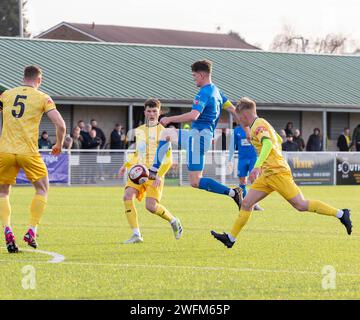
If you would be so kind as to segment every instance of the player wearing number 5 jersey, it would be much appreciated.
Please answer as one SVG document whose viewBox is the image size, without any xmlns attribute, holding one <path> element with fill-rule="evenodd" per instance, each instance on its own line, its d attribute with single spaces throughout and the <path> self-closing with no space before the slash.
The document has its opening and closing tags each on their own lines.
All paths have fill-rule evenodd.
<svg viewBox="0 0 360 320">
<path fill-rule="evenodd" d="M 0 216 L 4 230 L 6 245 L 9 253 L 17 253 L 18 249 L 10 224 L 11 209 L 9 199 L 11 185 L 16 184 L 16 177 L 20 169 L 23 169 L 27 177 L 35 187 L 35 193 L 30 208 L 29 228 L 24 237 L 24 241 L 33 248 L 37 248 L 36 235 L 36 229 L 45 210 L 49 185 L 47 169 L 38 150 L 39 125 L 43 114 L 46 113 L 56 128 L 56 143 L 52 149 L 52 154 L 60 155 L 66 130 L 65 122 L 56 107 L 52 99 L 46 94 L 38 90 L 42 80 L 42 70 L 36 66 L 27 66 L 24 71 L 23 85 L 3 92 L 0 98 L 0 109 L 3 115 L 3 125 L 0 140 Z"/>
</svg>

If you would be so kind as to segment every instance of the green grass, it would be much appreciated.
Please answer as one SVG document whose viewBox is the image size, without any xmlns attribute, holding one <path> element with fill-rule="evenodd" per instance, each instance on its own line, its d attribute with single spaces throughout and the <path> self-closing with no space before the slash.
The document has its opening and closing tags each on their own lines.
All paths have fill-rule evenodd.
<svg viewBox="0 0 360 320">
<path fill-rule="evenodd" d="M 337 219 L 310 213 L 298 213 L 276 194 L 272 194 L 261 203 L 266 212 L 254 213 L 232 249 L 228 249 L 211 237 L 210 230 L 228 231 L 237 215 L 235 205 L 230 198 L 185 187 L 167 187 L 164 193 L 163 204 L 182 220 L 184 231 L 183 238 L 176 242 L 167 222 L 146 212 L 143 203 L 137 205 L 141 229 L 145 240 L 144 244 L 128 245 L 121 244 L 131 235 L 123 210 L 122 197 L 123 189 L 110 187 L 99 188 L 91 187 L 51 188 L 47 209 L 39 230 L 39 249 L 63 254 L 67 260 L 58 264 L 47 263 L 49 256 L 28 252 L 10 255 L 5 249 L 0 248 L 0 299 L 360 299 L 360 245 L 357 227 L 360 223 L 359 187 L 339 186 L 335 187 L 302 187 L 305 196 L 325 201 L 334 206 L 351 208 L 354 227 L 353 235 L 349 237 L 344 228 Z M 13 228 L 19 243 L 23 249 L 22 235 L 25 231 L 28 218 L 28 208 L 33 192 L 32 188 L 13 188 L 11 197 Z M 321 269 L 326 265 L 332 265 L 337 271 L 335 290 L 323 290 Z M 21 269 L 27 265 L 33 266 L 36 271 L 36 290 L 23 290 L 21 283 L 23 276 Z"/>
</svg>

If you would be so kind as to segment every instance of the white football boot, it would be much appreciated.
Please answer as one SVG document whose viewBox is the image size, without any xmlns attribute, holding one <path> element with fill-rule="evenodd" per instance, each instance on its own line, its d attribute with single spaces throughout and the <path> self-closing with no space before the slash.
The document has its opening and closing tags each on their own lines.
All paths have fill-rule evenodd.
<svg viewBox="0 0 360 320">
<path fill-rule="evenodd" d="M 132 238 L 130 238 L 123 243 L 126 244 L 140 243 L 144 241 L 142 237 L 138 235 L 134 234 L 130 237 Z"/>
<path fill-rule="evenodd" d="M 174 218 L 177 219 L 172 223 L 171 224 L 171 225 L 174 235 L 176 239 L 176 240 L 180 239 L 181 236 L 183 231 L 180 220 L 178 218 Z"/>
</svg>

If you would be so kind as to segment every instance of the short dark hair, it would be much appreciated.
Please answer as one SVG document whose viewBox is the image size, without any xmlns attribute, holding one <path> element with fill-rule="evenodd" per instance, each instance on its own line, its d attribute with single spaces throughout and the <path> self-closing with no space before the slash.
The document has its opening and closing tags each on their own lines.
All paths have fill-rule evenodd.
<svg viewBox="0 0 360 320">
<path fill-rule="evenodd" d="M 211 73 L 212 71 L 212 62 L 209 60 L 201 60 L 194 62 L 191 66 L 192 73 L 193 72 L 204 72 Z"/>
<path fill-rule="evenodd" d="M 150 98 L 146 100 L 144 104 L 144 108 L 148 107 L 151 108 L 156 108 L 160 110 L 161 106 L 161 104 L 160 100 L 159 100 L 155 98 Z"/>
<path fill-rule="evenodd" d="M 26 66 L 24 70 L 24 78 L 27 79 L 34 79 L 38 77 L 38 76 L 42 74 L 42 69 L 41 71 L 40 67 L 33 65 L 29 65 L 31 66 Z"/>
</svg>

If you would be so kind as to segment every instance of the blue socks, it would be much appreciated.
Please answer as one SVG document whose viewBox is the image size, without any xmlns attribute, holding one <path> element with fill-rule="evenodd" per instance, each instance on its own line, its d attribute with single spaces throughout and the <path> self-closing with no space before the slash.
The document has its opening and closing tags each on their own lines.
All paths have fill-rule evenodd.
<svg viewBox="0 0 360 320">
<path fill-rule="evenodd" d="M 247 193 L 246 185 L 242 185 L 240 184 L 239 186 L 242 190 L 242 195 L 244 199 Z"/>
<path fill-rule="evenodd" d="M 159 169 L 170 146 L 170 142 L 164 140 L 160 140 L 157 148 L 153 166 L 154 168 Z"/>
<path fill-rule="evenodd" d="M 213 179 L 209 178 L 204 178 L 204 177 L 200 179 L 199 184 L 199 189 L 202 189 L 211 192 L 220 194 L 229 195 L 229 193 L 231 189 Z"/>
</svg>

